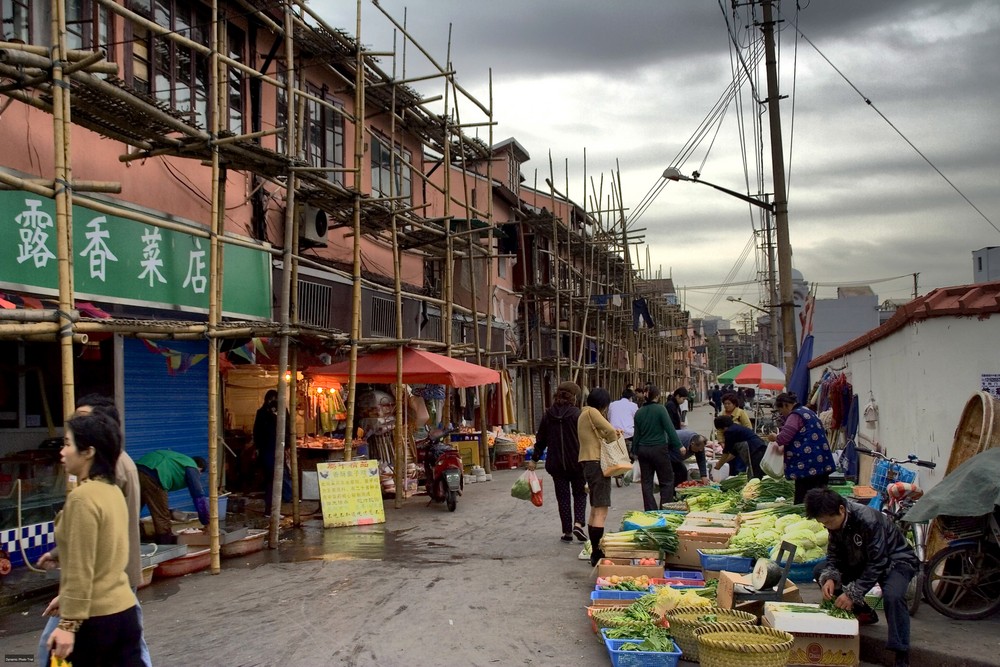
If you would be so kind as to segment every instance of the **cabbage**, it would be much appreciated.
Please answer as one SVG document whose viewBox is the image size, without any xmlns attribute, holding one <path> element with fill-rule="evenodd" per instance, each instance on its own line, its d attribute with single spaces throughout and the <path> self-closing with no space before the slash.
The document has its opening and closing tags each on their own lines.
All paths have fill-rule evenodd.
<svg viewBox="0 0 1000 667">
<path fill-rule="evenodd" d="M 800 520 L 784 527 L 785 534 L 798 532 L 804 530 L 812 533 L 816 533 L 816 527 L 818 526 L 822 527 L 822 525 L 815 521 L 806 519 L 808 520 Z"/>
<path fill-rule="evenodd" d="M 814 534 L 813 540 L 817 546 L 825 548 L 828 543 L 829 536 L 828 531 L 825 529 Z"/>
<path fill-rule="evenodd" d="M 791 525 L 801 521 L 801 517 L 793 514 L 789 514 L 776 519 L 774 524 L 775 528 L 783 531 Z"/>
</svg>

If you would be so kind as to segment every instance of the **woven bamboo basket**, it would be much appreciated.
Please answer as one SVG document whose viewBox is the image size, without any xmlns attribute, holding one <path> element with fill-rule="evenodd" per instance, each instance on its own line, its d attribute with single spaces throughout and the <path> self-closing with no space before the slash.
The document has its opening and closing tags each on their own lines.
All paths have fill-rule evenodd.
<svg viewBox="0 0 1000 667">
<path fill-rule="evenodd" d="M 599 632 L 602 628 L 614 628 L 620 625 L 612 616 L 617 613 L 625 611 L 628 607 L 626 604 L 622 606 L 594 607 L 589 608 L 589 613 L 595 632 Z"/>
<path fill-rule="evenodd" d="M 725 623 L 718 623 L 701 627 L 695 631 L 699 644 L 700 665 L 704 667 L 784 667 L 788 661 L 793 643 L 793 636 L 786 632 L 766 627 Z"/>
<path fill-rule="evenodd" d="M 699 649 L 698 642 L 695 632 L 698 628 L 713 624 L 712 621 L 700 620 L 709 615 L 717 617 L 715 623 L 721 623 L 741 625 L 755 625 L 758 617 L 747 612 L 736 610 L 711 607 L 689 606 L 675 609 L 667 614 L 666 618 L 671 632 L 677 645 L 682 651 L 684 659 L 694 661 L 699 660 Z"/>
</svg>

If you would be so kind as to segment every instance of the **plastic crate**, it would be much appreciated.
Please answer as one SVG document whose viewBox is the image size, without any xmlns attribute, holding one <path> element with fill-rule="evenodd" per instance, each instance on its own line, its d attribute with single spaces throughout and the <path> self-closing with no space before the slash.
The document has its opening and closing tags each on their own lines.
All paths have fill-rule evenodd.
<svg viewBox="0 0 1000 667">
<path fill-rule="evenodd" d="M 591 592 L 591 602 L 596 603 L 599 601 L 625 601 L 625 603 L 629 603 L 640 598 L 648 593 L 648 591 L 629 591 L 607 590 L 599 589 Z"/>
<path fill-rule="evenodd" d="M 627 643 L 640 643 L 627 639 L 606 639 L 605 642 L 613 667 L 676 667 L 681 656 L 681 651 L 674 642 L 674 652 L 623 651 L 619 650 L 620 646 Z"/>
<path fill-rule="evenodd" d="M 880 458 L 875 464 L 871 479 L 870 486 L 876 490 L 880 495 L 885 493 L 889 482 L 890 470 L 894 470 L 895 474 L 892 481 L 911 483 L 915 481 L 917 477 L 917 471 L 905 467 L 898 463 L 894 464 Z"/>
<path fill-rule="evenodd" d="M 750 558 L 728 555 L 716 555 L 703 553 L 702 550 L 698 550 L 702 568 L 703 570 L 712 571 L 721 571 L 723 570 L 739 574 L 750 573 L 753 568 L 754 560 Z"/>
<path fill-rule="evenodd" d="M 813 572 L 817 564 L 825 559 L 821 558 L 801 563 L 794 563 L 789 570 L 788 579 L 795 583 L 807 583 L 813 581 Z"/>
<path fill-rule="evenodd" d="M 694 571 L 672 571 L 668 570 L 664 572 L 664 579 L 680 579 L 695 580 L 704 582 L 704 575 L 702 572 Z"/>
</svg>

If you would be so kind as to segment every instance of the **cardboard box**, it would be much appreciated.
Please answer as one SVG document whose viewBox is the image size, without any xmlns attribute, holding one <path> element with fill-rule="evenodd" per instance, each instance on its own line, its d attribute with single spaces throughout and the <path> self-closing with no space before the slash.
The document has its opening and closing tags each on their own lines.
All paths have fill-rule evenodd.
<svg viewBox="0 0 1000 667">
<path fill-rule="evenodd" d="M 737 609 L 754 613 L 759 616 L 763 613 L 763 601 L 742 603 L 734 607 L 734 587 L 738 584 L 750 585 L 750 574 L 739 574 L 723 571 L 719 573 L 719 583 L 717 595 L 717 606 L 724 609 Z M 783 602 L 802 602 L 801 595 L 797 586 L 792 581 L 787 581 L 782 597 Z"/>
<path fill-rule="evenodd" d="M 609 577 L 614 575 L 623 576 L 638 576 L 645 575 L 652 578 L 662 578 L 664 574 L 664 568 L 659 566 L 610 565 L 599 565 L 594 568 L 594 576 L 595 582 L 598 577 Z"/>
<path fill-rule="evenodd" d="M 787 665 L 791 667 L 797 667 L 817 665 L 835 665 L 847 667 L 858 667 L 860 663 L 860 636 L 856 634 L 852 637 L 820 634 L 816 633 L 792 633 L 794 641 Z M 766 627 L 771 627 L 765 617 L 761 624 Z"/>
<path fill-rule="evenodd" d="M 832 616 L 821 610 L 819 604 L 773 602 L 766 602 L 764 608 L 764 616 L 772 627 L 792 633 L 805 632 L 828 635 L 847 636 L 853 636 L 859 634 L 859 624 L 856 618 L 839 618 Z"/>
<path fill-rule="evenodd" d="M 725 548 L 729 541 L 729 536 L 705 535 L 688 533 L 684 534 L 678 533 L 679 543 L 678 551 L 674 554 L 665 556 L 664 561 L 667 566 L 676 566 L 701 570 L 701 560 L 698 553 L 698 549 L 714 549 Z"/>
</svg>

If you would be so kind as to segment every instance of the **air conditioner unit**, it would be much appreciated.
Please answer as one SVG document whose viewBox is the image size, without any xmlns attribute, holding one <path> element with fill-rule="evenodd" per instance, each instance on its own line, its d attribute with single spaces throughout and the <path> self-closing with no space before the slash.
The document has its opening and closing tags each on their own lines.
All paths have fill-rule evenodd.
<svg viewBox="0 0 1000 667">
<path fill-rule="evenodd" d="M 298 217 L 299 231 L 300 238 L 311 243 L 326 245 L 329 226 L 326 212 L 321 209 L 309 205 L 305 205 L 300 208 Z"/>
</svg>

